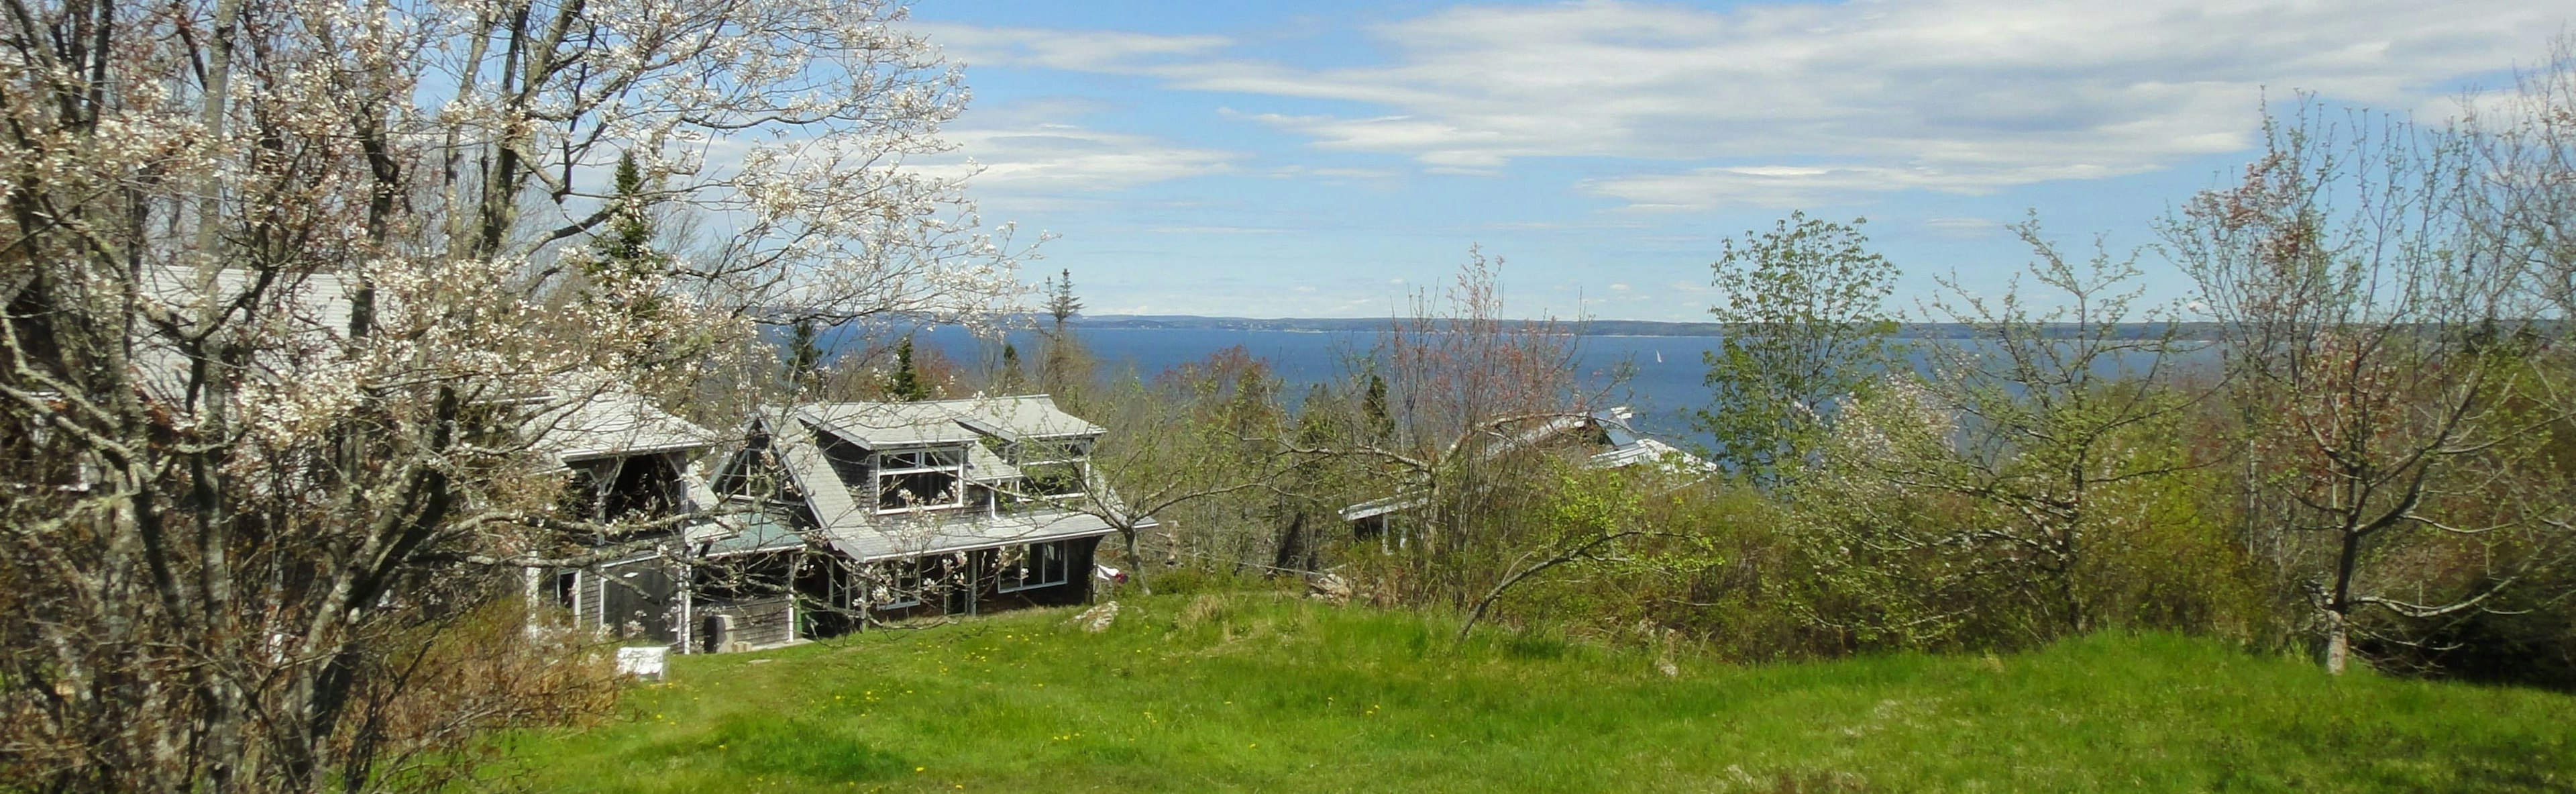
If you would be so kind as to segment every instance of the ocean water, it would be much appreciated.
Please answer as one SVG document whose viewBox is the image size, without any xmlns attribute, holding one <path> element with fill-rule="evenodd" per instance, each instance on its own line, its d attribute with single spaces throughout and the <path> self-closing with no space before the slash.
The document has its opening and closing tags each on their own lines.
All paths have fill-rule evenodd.
<svg viewBox="0 0 2576 794">
<path fill-rule="evenodd" d="M 1284 398 L 1298 399 L 1312 383 L 1337 382 L 1349 376 L 1376 338 L 1374 333 L 1204 329 L 1101 328 L 1078 330 L 1080 342 L 1096 356 L 1104 372 L 1130 371 L 1147 378 L 1236 346 L 1267 363 L 1282 381 Z M 1716 337 L 1625 336 L 1585 336 L 1577 339 L 1577 376 L 1587 391 L 1605 391 L 1610 405 L 1625 404 L 1636 410 L 1637 431 L 1685 446 L 1707 442 L 1689 428 L 1688 412 L 1709 402 L 1702 352 L 1717 348 Z M 969 363 L 998 360 L 998 345 L 979 341 L 956 327 L 921 332 L 915 344 L 934 346 L 951 359 Z M 1041 344 L 1034 333 L 1013 333 L 1008 339 L 1032 364 Z"/>
</svg>

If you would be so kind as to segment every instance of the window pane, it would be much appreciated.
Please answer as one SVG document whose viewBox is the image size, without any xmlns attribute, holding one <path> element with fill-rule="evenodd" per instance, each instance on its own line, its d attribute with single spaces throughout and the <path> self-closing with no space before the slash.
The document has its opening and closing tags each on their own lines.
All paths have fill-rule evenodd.
<svg viewBox="0 0 2576 794">
<path fill-rule="evenodd" d="M 956 487 L 956 477 L 953 472 L 930 470 L 880 475 L 879 480 L 879 508 L 885 510 L 913 507 L 954 505 L 960 499 Z"/>
</svg>

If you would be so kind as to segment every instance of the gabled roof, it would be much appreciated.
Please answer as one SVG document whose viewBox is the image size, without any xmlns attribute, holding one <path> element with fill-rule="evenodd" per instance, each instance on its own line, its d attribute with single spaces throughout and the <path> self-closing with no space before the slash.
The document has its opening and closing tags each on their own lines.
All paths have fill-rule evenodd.
<svg viewBox="0 0 2576 794">
<path fill-rule="evenodd" d="M 806 428 L 792 424 L 772 429 L 770 439 L 771 448 L 817 521 L 826 527 L 864 523 L 873 516 L 873 509 L 864 509 L 851 496 L 849 486 L 843 482 L 819 447 L 803 435 Z"/>
</svg>

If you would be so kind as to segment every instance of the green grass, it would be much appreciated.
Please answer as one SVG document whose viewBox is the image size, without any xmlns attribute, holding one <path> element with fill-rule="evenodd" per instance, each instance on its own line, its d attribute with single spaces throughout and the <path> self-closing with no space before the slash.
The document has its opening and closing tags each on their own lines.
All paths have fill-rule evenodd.
<svg viewBox="0 0 2576 794">
<path fill-rule="evenodd" d="M 2052 791 L 2203 790 L 2576 791 L 2576 698 L 2545 692 L 2390 679 L 2362 673 L 2335 680 L 2294 659 L 2248 655 L 2208 641 L 2162 635 L 2099 635 L 2003 658 L 1908 655 L 1756 668 L 1681 660 L 1678 678 L 1658 672 L 1653 655 L 1501 631 L 1452 648 L 1447 621 L 1250 594 L 1147 598 L 1098 635 L 1064 625 L 1070 610 L 1033 611 L 926 630 L 878 632 L 768 653 L 675 658 L 670 683 L 630 692 L 617 719 L 586 731 L 512 737 L 505 767 L 541 791 L 1210 791 Z"/>
</svg>

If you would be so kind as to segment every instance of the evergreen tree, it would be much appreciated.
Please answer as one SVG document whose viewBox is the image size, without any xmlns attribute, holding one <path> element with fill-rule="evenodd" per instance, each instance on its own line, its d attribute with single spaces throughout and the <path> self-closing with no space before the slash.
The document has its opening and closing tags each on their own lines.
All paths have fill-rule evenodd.
<svg viewBox="0 0 2576 794">
<path fill-rule="evenodd" d="M 1388 404 L 1388 388 L 1383 378 L 1376 371 L 1370 371 L 1362 405 L 1367 426 L 1368 440 L 1374 443 L 1384 443 L 1393 433 L 1393 423 Z"/>
<path fill-rule="evenodd" d="M 913 363 L 914 342 L 912 336 L 908 335 L 895 348 L 896 366 L 888 381 L 885 391 L 889 400 L 908 402 L 927 400 L 931 395 L 927 383 L 921 379 Z"/>
<path fill-rule="evenodd" d="M 809 318 L 798 320 L 791 325 L 785 376 L 792 389 L 799 391 L 809 388 L 819 381 L 819 370 L 822 354 L 817 341 L 818 337 L 815 320 Z"/>
<path fill-rule="evenodd" d="M 1079 313 L 1083 307 L 1083 303 L 1073 293 L 1070 278 L 1069 267 L 1060 271 L 1060 278 L 1047 280 L 1046 286 L 1049 296 L 1047 302 L 1047 311 L 1053 319 L 1056 333 L 1059 337 L 1063 334 L 1065 324 L 1069 318 Z"/>
<path fill-rule="evenodd" d="M 1015 394 L 1025 389 L 1025 380 L 1019 355 L 1014 345 L 1006 341 L 1002 351 L 1000 369 L 995 378 L 994 390 L 1000 394 Z"/>
<path fill-rule="evenodd" d="M 594 276 L 613 270 L 621 270 L 639 276 L 648 268 L 662 263 L 662 257 L 650 247 L 656 232 L 650 213 L 654 199 L 645 194 L 645 182 L 634 156 L 630 152 L 621 155 L 613 176 L 613 194 L 609 201 L 609 215 L 605 229 L 592 240 Z"/>
</svg>

